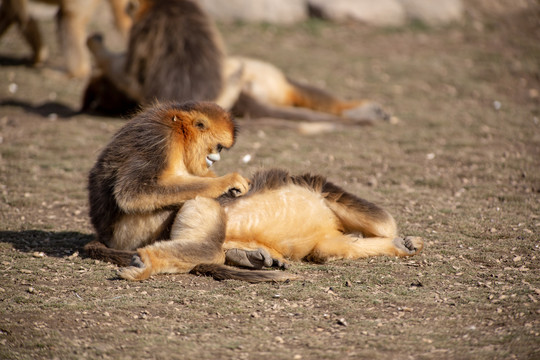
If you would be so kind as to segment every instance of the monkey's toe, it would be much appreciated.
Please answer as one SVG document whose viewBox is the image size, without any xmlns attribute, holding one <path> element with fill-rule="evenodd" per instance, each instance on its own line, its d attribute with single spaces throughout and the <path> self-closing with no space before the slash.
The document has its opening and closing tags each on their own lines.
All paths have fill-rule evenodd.
<svg viewBox="0 0 540 360">
<path fill-rule="evenodd" d="M 134 281 L 141 281 L 146 279 L 150 277 L 150 272 L 145 268 L 143 268 L 134 266 L 130 266 L 128 267 L 122 268 L 118 270 L 118 276 L 124 279 Z M 144 263 L 143 266 L 144 267 Z"/>
<path fill-rule="evenodd" d="M 398 256 L 411 256 L 416 254 L 420 252 L 423 248 L 423 243 L 422 238 L 418 237 L 409 236 L 404 239 L 402 238 L 395 238 L 393 241 L 394 245 L 398 251 Z"/>
<path fill-rule="evenodd" d="M 286 270 L 290 268 L 290 264 L 284 261 L 282 261 L 278 259 L 273 259 L 272 267 L 275 268 L 281 269 L 282 270 Z"/>
<path fill-rule="evenodd" d="M 122 268 L 118 270 L 118 276 L 124 279 L 134 281 L 139 281 L 144 280 L 150 277 L 151 273 L 150 267 L 147 267 L 138 254 L 134 254 L 131 260 L 130 266 Z"/>
<path fill-rule="evenodd" d="M 144 262 L 143 262 L 139 256 L 137 254 L 133 256 L 130 263 L 130 266 L 140 268 L 144 268 L 145 266 Z"/>
<path fill-rule="evenodd" d="M 226 252 L 226 264 L 236 266 L 243 267 L 251 269 L 261 269 L 264 267 L 273 267 L 276 260 L 272 258 L 268 251 L 264 249 L 260 248 L 260 249 L 249 251 L 251 250 L 237 249 L 231 249 Z"/>
<path fill-rule="evenodd" d="M 406 246 L 412 251 L 414 251 L 414 255 L 418 253 L 423 249 L 424 245 L 424 244 L 423 240 L 419 237 L 412 236 L 408 236 L 404 238 L 405 243 L 405 247 Z"/>
</svg>

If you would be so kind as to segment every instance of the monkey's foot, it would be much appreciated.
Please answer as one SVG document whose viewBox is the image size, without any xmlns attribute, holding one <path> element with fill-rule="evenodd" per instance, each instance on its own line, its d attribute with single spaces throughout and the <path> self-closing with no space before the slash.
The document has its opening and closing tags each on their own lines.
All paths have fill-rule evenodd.
<svg viewBox="0 0 540 360">
<path fill-rule="evenodd" d="M 226 264 L 236 266 L 252 269 L 261 269 L 264 267 L 273 267 L 283 269 L 288 268 L 288 264 L 278 259 L 273 259 L 267 250 L 260 248 L 259 249 L 250 251 L 251 250 L 237 249 L 231 249 L 226 252 Z"/>
<path fill-rule="evenodd" d="M 134 255 L 131 261 L 130 266 L 122 268 L 118 270 L 118 275 L 122 278 L 127 280 L 138 281 L 144 280 L 150 277 L 151 272 L 149 267 L 147 267 L 139 256 L 140 255 Z"/>
<path fill-rule="evenodd" d="M 44 62 L 48 59 L 48 54 L 49 56 L 48 49 L 45 47 L 40 47 L 34 54 L 32 60 L 33 67 L 34 66 L 38 66 L 36 67 L 42 66 Z"/>
<path fill-rule="evenodd" d="M 408 236 L 404 238 L 395 238 L 393 241 L 394 245 L 398 251 L 398 256 L 410 256 L 418 254 L 422 250 L 424 245 L 423 240 L 419 237 Z"/>
<path fill-rule="evenodd" d="M 375 122 L 380 120 L 389 121 L 391 117 L 377 102 L 367 101 L 362 104 L 354 108 L 343 111 L 343 117 L 347 118 L 353 122 L 356 121 L 360 122 L 367 121 Z"/>
</svg>

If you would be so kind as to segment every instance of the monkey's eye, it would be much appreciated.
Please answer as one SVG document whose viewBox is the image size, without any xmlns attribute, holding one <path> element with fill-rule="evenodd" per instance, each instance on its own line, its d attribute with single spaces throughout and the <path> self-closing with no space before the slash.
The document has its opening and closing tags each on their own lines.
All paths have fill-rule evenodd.
<svg viewBox="0 0 540 360">
<path fill-rule="evenodd" d="M 195 127 L 196 127 L 200 130 L 205 130 L 207 128 L 207 124 L 206 124 L 205 120 L 201 119 L 199 119 L 195 121 Z"/>
</svg>

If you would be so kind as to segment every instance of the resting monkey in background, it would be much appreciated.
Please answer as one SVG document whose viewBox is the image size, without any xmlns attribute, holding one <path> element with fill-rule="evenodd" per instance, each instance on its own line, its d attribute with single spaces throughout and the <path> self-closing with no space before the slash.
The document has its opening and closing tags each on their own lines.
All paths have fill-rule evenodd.
<svg viewBox="0 0 540 360">
<path fill-rule="evenodd" d="M 359 124 L 371 123 L 366 118 L 367 113 L 369 117 L 388 118 L 376 103 L 367 100 L 344 101 L 323 90 L 288 79 L 281 71 L 271 64 L 258 60 L 240 57 L 226 57 L 220 35 L 211 19 L 196 2 L 189 0 L 172 0 L 168 1 L 142 0 L 135 14 L 126 54 L 112 54 L 104 46 L 100 35 L 89 37 L 88 44 L 99 71 L 90 81 L 84 95 L 82 109 L 116 115 L 133 111 L 135 105 L 149 105 L 155 100 L 166 101 L 206 100 L 215 102 L 239 116 L 246 116 L 254 118 L 268 117 L 294 120 Z"/>
<path fill-rule="evenodd" d="M 377 255 L 408 256 L 417 254 L 424 247 L 421 238 L 398 238 L 395 221 L 388 212 L 374 204 L 348 193 L 320 176 L 307 175 L 293 176 L 282 170 L 259 171 L 250 182 L 235 172 L 217 178 L 209 168 L 220 159 L 220 151 L 232 147 L 235 141 L 236 127 L 229 114 L 214 103 L 190 102 L 182 104 L 158 105 L 138 114 L 120 130 L 102 152 L 89 175 L 90 216 L 98 238 L 85 246 L 91 257 L 111 261 L 127 267 L 120 270 L 120 277 L 131 280 L 143 280 L 158 273 L 197 273 L 210 275 L 217 279 L 236 279 L 254 282 L 294 279 L 294 275 L 281 272 L 232 268 L 223 263 L 251 268 L 286 267 L 286 260 L 306 260 L 316 262 L 339 259 L 354 259 Z"/>
<path fill-rule="evenodd" d="M 100 0 L 39 0 L 41 2 L 53 5 L 59 5 L 58 18 L 58 33 L 68 72 L 72 77 L 86 77 L 90 72 L 90 61 L 86 44 L 86 27 Z M 32 50 L 32 63 L 41 64 L 47 59 L 48 53 L 36 20 L 30 14 L 28 8 L 28 0 L 2 0 L 0 7 L 0 38 L 13 23 L 17 23 L 19 29 Z M 132 0 L 109 0 L 117 28 L 127 37 L 132 22 L 131 17 L 127 14 L 126 9 Z"/>
</svg>

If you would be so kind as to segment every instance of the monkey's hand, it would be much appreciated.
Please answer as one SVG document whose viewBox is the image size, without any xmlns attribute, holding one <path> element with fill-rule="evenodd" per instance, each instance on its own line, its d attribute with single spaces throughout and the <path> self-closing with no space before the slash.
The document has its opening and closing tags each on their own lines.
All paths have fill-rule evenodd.
<svg viewBox="0 0 540 360">
<path fill-rule="evenodd" d="M 235 197 L 243 195 L 249 190 L 250 186 L 250 181 L 246 178 L 239 174 L 235 172 L 225 175 L 227 183 L 228 184 L 225 192 Z"/>
<path fill-rule="evenodd" d="M 232 249 L 226 251 L 226 264 L 236 266 L 252 269 L 261 269 L 264 267 L 273 267 L 281 269 L 286 269 L 290 266 L 288 264 L 278 259 L 273 259 L 267 250 L 260 248 L 256 250 Z"/>
</svg>

